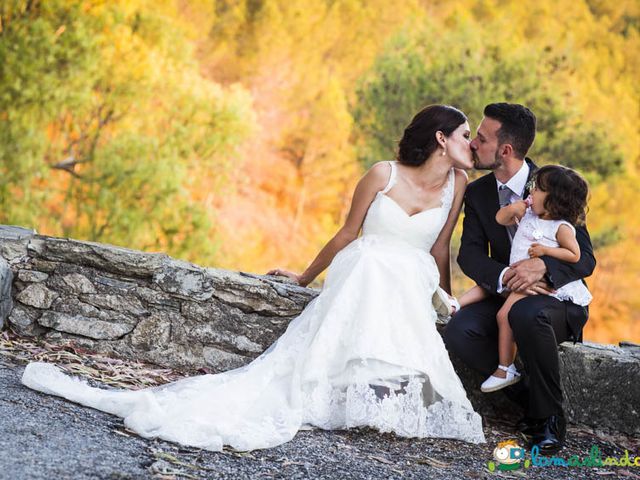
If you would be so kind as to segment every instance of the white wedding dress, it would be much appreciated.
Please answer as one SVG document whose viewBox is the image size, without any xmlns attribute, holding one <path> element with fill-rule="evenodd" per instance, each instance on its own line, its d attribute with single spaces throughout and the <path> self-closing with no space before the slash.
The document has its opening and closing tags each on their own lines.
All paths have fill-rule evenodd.
<svg viewBox="0 0 640 480">
<path fill-rule="evenodd" d="M 445 222 L 453 199 L 454 174 L 452 169 L 442 195 L 442 205 L 410 216 L 385 193 L 395 184 L 396 166 L 391 162 L 391 174 L 388 186 L 378 194 L 370 206 L 363 225 L 363 234 L 336 255 L 329 268 L 323 290 L 288 327 L 285 333 L 259 357 L 246 366 L 220 374 L 191 377 L 165 385 L 136 391 L 99 389 L 68 376 L 51 364 L 31 363 L 26 368 L 21 381 L 28 387 L 122 417 L 126 426 L 143 437 L 164 439 L 186 445 L 217 451 L 228 445 L 240 451 L 277 446 L 292 439 L 300 428 L 340 429 L 367 426 L 406 437 L 439 437 L 459 439 L 476 443 L 485 441 L 480 417 L 473 409 L 453 368 L 435 324 L 436 314 L 432 306 L 432 296 L 439 282 L 439 274 L 430 250 Z"/>
</svg>

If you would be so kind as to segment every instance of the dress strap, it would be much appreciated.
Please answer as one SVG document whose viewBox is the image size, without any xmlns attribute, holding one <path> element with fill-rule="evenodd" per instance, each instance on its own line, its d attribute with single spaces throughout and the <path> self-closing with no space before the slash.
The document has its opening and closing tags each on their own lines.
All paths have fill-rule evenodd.
<svg viewBox="0 0 640 480">
<path fill-rule="evenodd" d="M 386 186 L 381 192 L 381 193 L 385 194 L 395 185 L 397 178 L 397 169 L 396 162 L 394 161 L 389 161 L 390 169 L 390 175 L 389 180 Z"/>
<path fill-rule="evenodd" d="M 447 216 L 453 202 L 454 195 L 455 177 L 455 173 L 453 168 L 451 168 L 448 175 L 448 179 L 447 184 L 444 188 L 442 194 L 442 205 L 443 211 Z"/>
</svg>

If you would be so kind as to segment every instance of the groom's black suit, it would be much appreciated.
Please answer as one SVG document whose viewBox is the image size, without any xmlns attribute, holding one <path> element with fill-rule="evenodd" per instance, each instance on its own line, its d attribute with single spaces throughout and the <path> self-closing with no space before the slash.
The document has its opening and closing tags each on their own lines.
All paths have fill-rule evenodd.
<svg viewBox="0 0 640 480">
<path fill-rule="evenodd" d="M 464 273 L 492 294 L 488 299 L 461 309 L 449 322 L 444 336 L 447 348 L 471 367 L 487 376 L 493 373 L 498 365 L 497 329 L 496 314 L 505 300 L 497 294 L 499 275 L 509 263 L 511 245 L 506 228 L 497 223 L 495 217 L 499 207 L 496 178 L 491 172 L 468 185 L 466 192 L 462 238 L 458 262 Z M 581 341 L 582 329 L 588 318 L 588 308 L 561 301 L 547 295 L 533 295 L 519 301 L 510 309 L 509 320 L 528 379 L 528 392 L 521 391 L 519 395 L 532 418 L 542 418 L 562 414 L 562 401 L 557 344 L 567 340 Z M 584 226 L 577 226 L 576 233 L 581 252 L 580 261 L 574 264 L 565 263 L 549 257 L 541 257 L 547 268 L 545 279 L 554 290 L 572 281 L 590 276 L 596 266 L 589 234 Z M 529 178 L 537 167 L 527 158 L 530 169 Z M 515 387 L 525 388 L 523 381 Z"/>
</svg>

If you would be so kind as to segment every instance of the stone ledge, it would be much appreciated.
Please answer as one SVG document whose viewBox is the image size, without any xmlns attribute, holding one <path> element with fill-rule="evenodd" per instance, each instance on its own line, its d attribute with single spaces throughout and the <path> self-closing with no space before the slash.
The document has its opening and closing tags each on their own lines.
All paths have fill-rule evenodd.
<svg viewBox="0 0 640 480">
<path fill-rule="evenodd" d="M 146 253 L 109 245 L 43 236 L 26 230 L 0 227 L 0 278 L 4 278 L 6 308 L 0 322 L 6 320 L 11 329 L 20 335 L 44 337 L 49 341 L 60 342 L 71 340 L 83 347 L 99 352 L 148 361 L 164 366 L 182 368 L 207 368 L 215 372 L 241 366 L 257 356 L 279 337 L 289 323 L 318 292 L 282 282 L 275 278 L 201 267 L 156 253 Z"/>
<path fill-rule="evenodd" d="M 76 345 L 96 352 L 155 363 L 165 367 L 194 369 L 203 368 L 213 372 L 239 367 L 254 359 L 281 335 L 289 323 L 318 293 L 271 277 L 201 267 L 156 253 L 146 253 L 108 245 L 42 236 L 30 231 L 13 227 L 0 227 L 0 305 L 0 327 L 5 321 L 12 330 L 21 335 L 42 337 L 52 343 L 73 341 Z M 571 422 L 632 435 L 640 434 L 640 347 L 565 343 L 559 347 L 567 414 Z M 454 358 L 454 363 L 473 403 L 480 413 L 496 417 L 512 416 L 517 413 L 502 393 L 481 394 L 478 389 L 483 379 Z"/>
</svg>

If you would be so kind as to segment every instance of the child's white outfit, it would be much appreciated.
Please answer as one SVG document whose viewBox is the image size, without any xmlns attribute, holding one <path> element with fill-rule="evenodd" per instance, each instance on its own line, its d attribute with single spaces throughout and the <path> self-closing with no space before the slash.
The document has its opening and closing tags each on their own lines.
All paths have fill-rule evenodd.
<svg viewBox="0 0 640 480">
<path fill-rule="evenodd" d="M 520 222 L 512 243 L 510 259 L 510 264 L 522 260 L 530 258 L 528 252 L 532 243 L 537 243 L 545 246 L 558 248 L 559 245 L 556 239 L 556 234 L 560 226 L 564 224 L 570 227 L 575 235 L 575 227 L 565 220 L 548 220 L 538 217 L 529 206 Z M 568 300 L 577 305 L 586 306 L 591 302 L 592 296 L 584 283 L 580 280 L 576 280 L 561 287 L 551 296 L 563 301 Z"/>
<path fill-rule="evenodd" d="M 528 250 L 534 242 L 549 247 L 559 247 L 556 237 L 557 231 L 561 225 L 568 225 L 575 234 L 575 227 L 565 220 L 550 220 L 542 219 L 533 212 L 531 207 L 527 207 L 525 214 L 520 221 L 512 242 L 510 258 L 510 264 L 529 258 Z M 585 284 L 580 280 L 576 280 L 561 287 L 551 296 L 563 301 L 568 300 L 577 305 L 586 306 L 591 302 L 592 297 Z M 506 378 L 498 377 L 492 375 L 484 381 L 480 389 L 484 392 L 493 392 L 520 381 L 520 374 L 512 363 L 508 366 L 498 365 L 500 369 L 506 372 Z"/>
</svg>

